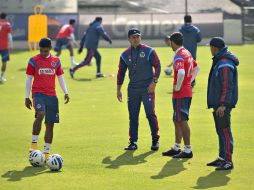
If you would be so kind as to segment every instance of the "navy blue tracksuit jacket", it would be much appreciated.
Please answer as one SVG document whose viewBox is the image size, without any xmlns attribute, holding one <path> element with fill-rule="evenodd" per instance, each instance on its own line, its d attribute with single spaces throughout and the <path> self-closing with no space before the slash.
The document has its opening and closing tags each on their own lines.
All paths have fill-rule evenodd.
<svg viewBox="0 0 254 190">
<path fill-rule="evenodd" d="M 124 81 L 125 75 L 127 68 L 129 71 L 129 79 L 130 79 L 128 87 L 128 105 L 130 125 L 129 131 L 130 137 L 130 142 L 137 142 L 138 138 L 138 121 L 141 102 L 143 102 L 146 114 L 151 130 L 152 139 L 156 141 L 159 139 L 158 130 L 159 130 L 157 118 L 155 114 L 155 94 L 148 94 L 147 88 L 152 82 L 154 78 L 158 79 L 160 75 L 161 68 L 159 59 L 154 49 L 144 44 L 140 44 L 136 49 L 132 47 L 129 48 L 122 53 L 120 57 L 119 68 L 117 78 L 117 85 L 122 85 Z"/>
<path fill-rule="evenodd" d="M 202 40 L 202 36 L 200 30 L 195 26 L 191 24 L 187 23 L 188 24 L 184 24 L 179 30 L 183 35 L 184 43 L 183 41 L 183 46 L 191 53 L 193 58 L 196 60 L 197 44 L 199 42 Z"/>
<path fill-rule="evenodd" d="M 80 47 L 79 51 L 82 52 L 82 51 L 84 44 L 87 49 L 87 53 L 85 59 L 79 65 L 74 68 L 74 71 L 84 66 L 89 64 L 91 61 L 92 57 L 95 57 L 96 61 L 97 69 L 97 73 L 100 73 L 101 69 L 101 56 L 97 49 L 98 49 L 98 47 L 99 41 L 101 36 L 107 41 L 111 43 L 112 42 L 109 36 L 104 30 L 102 25 L 100 22 L 92 21 L 94 22 L 90 23 L 88 28 L 84 34 L 80 43 Z"/>
<path fill-rule="evenodd" d="M 213 58 L 213 63 L 209 75 L 208 81 L 207 98 L 207 102 L 208 108 L 214 108 L 214 117 L 216 129 L 217 134 L 219 138 L 219 157 L 227 161 L 232 161 L 233 147 L 233 138 L 230 125 L 231 121 L 231 111 L 235 106 L 238 100 L 238 76 L 237 67 L 239 64 L 239 60 L 225 47 L 218 52 Z M 221 118 L 215 114 L 215 110 L 222 105 L 226 106 L 226 111 L 225 109 L 224 117 Z"/>
</svg>

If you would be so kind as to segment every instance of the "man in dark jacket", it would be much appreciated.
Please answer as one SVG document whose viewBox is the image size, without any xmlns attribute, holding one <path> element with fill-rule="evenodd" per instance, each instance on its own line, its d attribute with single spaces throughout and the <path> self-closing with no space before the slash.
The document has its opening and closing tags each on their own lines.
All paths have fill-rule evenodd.
<svg viewBox="0 0 254 190">
<path fill-rule="evenodd" d="M 189 15 L 185 15 L 184 18 L 184 24 L 179 30 L 183 35 L 184 40 L 183 44 L 184 48 L 185 48 L 191 53 L 193 58 L 196 60 L 197 44 L 198 43 L 202 40 L 202 36 L 200 31 L 198 27 L 194 26 L 192 23 L 192 17 Z M 192 88 L 195 84 L 195 79 L 192 83 Z"/>
<path fill-rule="evenodd" d="M 101 36 L 107 41 L 111 44 L 112 42 L 111 38 L 109 36 L 104 30 L 103 26 L 102 25 L 102 17 L 96 17 L 94 21 L 90 23 L 88 28 L 84 34 L 82 39 L 80 43 L 80 48 L 78 51 L 79 54 L 80 52 L 81 54 L 84 44 L 87 49 L 87 53 L 85 58 L 84 61 L 83 61 L 72 69 L 69 70 L 70 74 L 73 79 L 74 75 L 74 72 L 80 68 L 82 67 L 90 64 L 92 57 L 95 57 L 96 61 L 97 69 L 96 77 L 104 77 L 104 76 L 101 72 L 101 56 L 97 49 L 98 49 L 98 47 L 100 36 Z"/>
<path fill-rule="evenodd" d="M 211 52 L 213 56 L 213 63 L 209 75 L 208 81 L 207 98 L 207 102 L 208 108 L 213 108 L 213 113 L 215 124 L 217 134 L 219 138 L 219 157 L 215 160 L 207 164 L 207 166 L 213 166 L 217 167 L 216 170 L 229 170 L 233 169 L 232 155 L 233 151 L 233 139 L 231 130 L 230 126 L 231 112 L 232 108 L 234 108 L 237 102 L 238 98 L 238 79 L 237 66 L 239 65 L 239 61 L 227 48 L 223 39 L 219 37 L 213 37 L 210 42 L 210 46 Z"/>
</svg>

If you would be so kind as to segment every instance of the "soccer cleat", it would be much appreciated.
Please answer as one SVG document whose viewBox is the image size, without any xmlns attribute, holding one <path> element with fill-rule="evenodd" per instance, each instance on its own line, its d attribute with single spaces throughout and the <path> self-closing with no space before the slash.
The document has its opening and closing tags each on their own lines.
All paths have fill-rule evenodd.
<svg viewBox="0 0 254 190">
<path fill-rule="evenodd" d="M 73 69 L 69 69 L 69 71 L 71 78 L 74 78 L 74 70 Z"/>
<path fill-rule="evenodd" d="M 138 148 L 137 143 L 133 142 L 129 142 L 131 143 L 126 147 L 125 146 L 124 150 L 136 150 Z"/>
<path fill-rule="evenodd" d="M 37 143 L 31 143 L 31 146 L 29 150 L 29 153 L 34 152 L 32 151 L 37 150 Z"/>
<path fill-rule="evenodd" d="M 230 170 L 234 168 L 233 165 L 233 163 L 229 161 L 224 161 L 221 165 L 216 168 L 215 170 Z"/>
<path fill-rule="evenodd" d="M 183 151 L 178 154 L 173 156 L 173 158 L 192 158 L 193 156 L 192 150 L 190 153 L 187 153 Z"/>
<path fill-rule="evenodd" d="M 171 149 L 167 151 L 162 153 L 163 156 L 173 156 L 178 154 L 182 151 L 180 150 L 182 149 L 176 150 L 172 148 Z"/>
<path fill-rule="evenodd" d="M 44 153 L 46 152 L 43 153 L 45 158 L 45 163 L 47 161 L 50 155 L 49 153 Z"/>
<path fill-rule="evenodd" d="M 0 83 L 3 83 L 7 81 L 4 77 L 0 77 Z"/>
<path fill-rule="evenodd" d="M 151 150 L 156 151 L 159 149 L 159 143 L 156 139 L 156 141 L 152 141 Z"/>
<path fill-rule="evenodd" d="M 218 158 L 217 159 L 211 162 L 207 163 L 207 166 L 213 166 L 217 167 L 221 165 L 222 163 L 223 165 L 224 160 L 222 160 Z"/>
<path fill-rule="evenodd" d="M 105 75 L 101 73 L 97 73 L 96 76 L 96 78 L 101 78 L 105 77 Z"/>
</svg>

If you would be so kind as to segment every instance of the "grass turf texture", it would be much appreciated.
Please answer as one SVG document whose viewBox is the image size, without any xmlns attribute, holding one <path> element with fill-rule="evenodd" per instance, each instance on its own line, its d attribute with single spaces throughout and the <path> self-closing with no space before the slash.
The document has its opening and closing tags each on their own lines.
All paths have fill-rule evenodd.
<svg viewBox="0 0 254 190">
<path fill-rule="evenodd" d="M 1 143 L 0 172 L 1 176 L 0 189 L 11 190 L 20 190 L 32 188 L 41 189 L 59 189 L 63 190 L 78 189 L 114 190 L 170 189 L 249 189 L 254 186 L 253 177 L 253 136 L 254 130 L 251 118 L 254 116 L 253 87 L 254 72 L 251 66 L 253 58 L 254 45 L 229 47 L 240 59 L 239 74 L 239 101 L 237 107 L 232 113 L 232 129 L 235 142 L 233 158 L 235 169 L 230 172 L 221 171 L 215 172 L 213 167 L 207 167 L 206 163 L 215 159 L 218 154 L 218 141 L 213 122 L 211 110 L 206 109 L 206 92 L 208 75 L 211 64 L 211 55 L 208 47 L 198 47 L 198 62 L 201 68 L 201 72 L 197 78 L 197 83 L 194 92 L 190 115 L 191 139 L 194 155 L 191 160 L 177 160 L 167 157 L 162 157 L 161 152 L 167 150 L 174 142 L 174 129 L 172 121 L 172 105 L 171 101 L 172 83 L 172 77 L 165 76 L 163 70 L 172 58 L 172 51 L 168 48 L 156 48 L 162 65 L 162 71 L 156 91 L 156 111 L 159 123 L 161 137 L 160 142 L 160 150 L 156 152 L 150 152 L 151 139 L 149 126 L 145 116 L 143 107 L 141 108 L 139 134 L 139 149 L 134 152 L 126 152 L 122 149 L 128 144 L 128 114 L 126 100 L 127 77 L 123 88 L 123 103 L 118 102 L 116 96 L 116 77 L 109 77 L 101 79 L 95 79 L 95 72 L 96 66 L 82 68 L 75 73 L 75 80 L 71 79 L 68 72 L 70 60 L 67 50 L 63 52 L 61 59 L 65 72 L 65 77 L 71 99 L 69 104 L 63 105 L 63 93 L 56 82 L 60 107 L 60 124 L 56 124 L 54 134 L 54 140 L 51 153 L 59 153 L 64 158 L 64 166 L 61 172 L 50 172 L 48 168 L 33 168 L 28 161 L 28 150 L 31 139 L 31 130 L 35 112 L 24 107 L 25 69 L 31 53 L 27 52 L 15 52 L 11 54 L 11 60 L 8 64 L 6 76 L 8 81 L 0 87 L 0 135 Z M 100 49 L 102 57 L 102 70 L 105 74 L 116 73 L 118 66 L 119 56 L 123 49 L 115 49 Z M 43 150 L 43 138 L 45 129 L 43 125 L 39 141 L 39 149 Z M 81 62 L 84 55 L 80 55 L 75 58 Z"/>
</svg>

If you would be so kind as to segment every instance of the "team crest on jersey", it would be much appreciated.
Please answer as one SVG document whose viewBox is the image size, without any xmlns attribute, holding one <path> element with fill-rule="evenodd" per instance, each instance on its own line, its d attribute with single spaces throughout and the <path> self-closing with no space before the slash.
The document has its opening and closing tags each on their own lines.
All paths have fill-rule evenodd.
<svg viewBox="0 0 254 190">
<path fill-rule="evenodd" d="M 143 58 L 145 57 L 145 53 L 144 52 L 140 52 L 140 57 Z"/>
<path fill-rule="evenodd" d="M 54 62 L 51 63 L 52 67 L 56 67 L 56 63 Z"/>
</svg>

